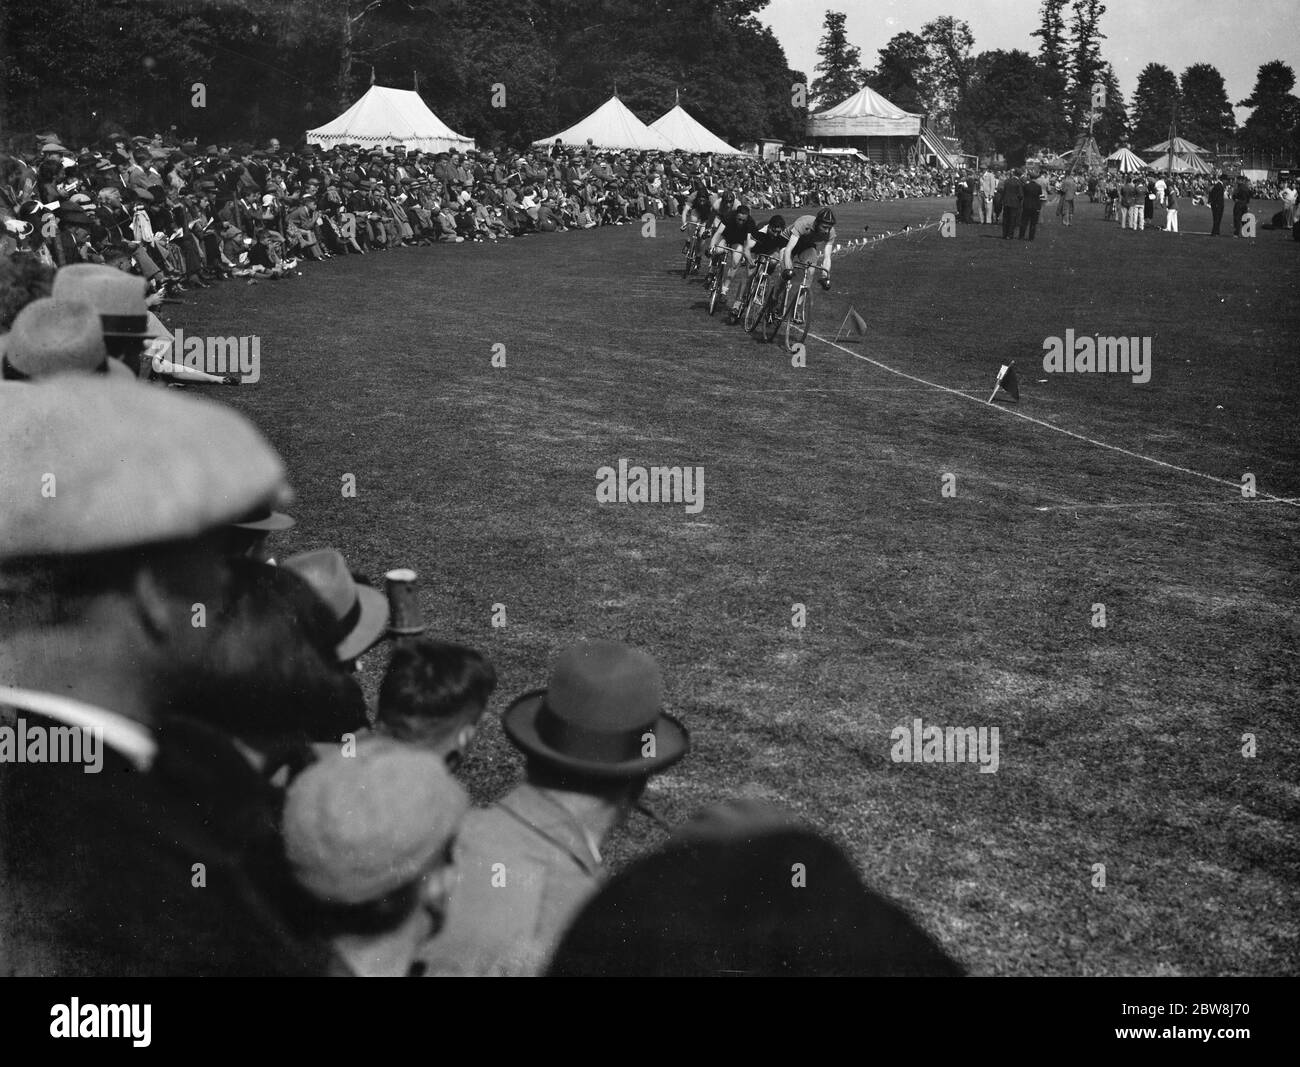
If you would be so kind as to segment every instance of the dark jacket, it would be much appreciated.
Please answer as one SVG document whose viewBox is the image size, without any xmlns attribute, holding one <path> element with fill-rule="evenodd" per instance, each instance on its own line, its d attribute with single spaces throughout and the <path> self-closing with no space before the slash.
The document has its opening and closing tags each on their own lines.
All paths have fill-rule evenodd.
<svg viewBox="0 0 1300 1067">
<path fill-rule="evenodd" d="M 1024 186 L 1019 178 L 1012 176 L 1008 176 L 1004 183 L 1002 190 L 1002 201 L 1004 208 L 1017 210 L 1021 208 L 1025 193 Z"/>
</svg>

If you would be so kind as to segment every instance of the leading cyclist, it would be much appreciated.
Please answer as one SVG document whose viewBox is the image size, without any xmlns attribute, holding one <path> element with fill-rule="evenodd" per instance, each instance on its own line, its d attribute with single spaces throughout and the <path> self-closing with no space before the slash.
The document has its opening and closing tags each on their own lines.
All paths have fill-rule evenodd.
<svg viewBox="0 0 1300 1067">
<path fill-rule="evenodd" d="M 821 254 L 823 272 L 821 283 L 824 290 L 830 290 L 830 274 L 832 251 L 835 241 L 835 213 L 828 207 L 824 207 L 815 216 L 809 215 L 801 216 L 784 234 L 787 242 L 781 254 L 781 264 L 783 268 L 783 277 L 787 282 L 793 275 L 794 260 L 809 266 L 816 264 L 818 250 Z"/>
</svg>

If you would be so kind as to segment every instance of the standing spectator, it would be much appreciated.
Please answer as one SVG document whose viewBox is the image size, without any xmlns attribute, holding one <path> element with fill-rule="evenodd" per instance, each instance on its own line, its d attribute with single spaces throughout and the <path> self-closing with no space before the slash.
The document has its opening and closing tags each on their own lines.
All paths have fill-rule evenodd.
<svg viewBox="0 0 1300 1067">
<path fill-rule="evenodd" d="M 449 906 L 447 928 L 426 956 L 430 974 L 533 975 L 541 973 L 563 930 L 598 886 L 604 871 L 601 849 L 608 834 L 622 822 L 652 776 L 684 757 L 690 744 L 686 730 L 662 709 L 663 688 L 659 669 L 649 655 L 613 641 L 579 644 L 559 656 L 547 688 L 523 694 L 502 715 L 506 735 L 527 757 L 525 781 L 490 809 L 471 812 L 465 819 L 455 859 L 461 873 Z"/>
<path fill-rule="evenodd" d="M 1167 192 L 1165 201 L 1166 213 L 1165 227 L 1164 228 L 1166 232 L 1179 232 L 1178 227 L 1178 216 L 1176 195 L 1172 189 Z"/>
<path fill-rule="evenodd" d="M 1041 177 L 1028 177 L 1023 184 L 1021 215 L 1019 225 L 1019 239 L 1034 240 L 1039 221 L 1040 212 L 1045 197 Z"/>
<path fill-rule="evenodd" d="M 989 224 L 995 221 L 993 202 L 997 189 L 997 182 L 991 169 L 987 165 L 980 179 L 980 223 Z"/>
<path fill-rule="evenodd" d="M 1251 185 L 1245 174 L 1240 173 L 1233 190 L 1233 226 L 1234 236 L 1241 237 L 1242 221 L 1248 209 L 1252 193 Z"/>
<path fill-rule="evenodd" d="M 1283 186 L 1280 193 L 1283 209 L 1283 225 L 1289 231 L 1294 228 L 1297 218 L 1297 191 L 1294 179 L 1287 181 Z"/>
<path fill-rule="evenodd" d="M 1067 174 L 1061 184 L 1060 199 L 1062 222 L 1063 226 L 1070 226 L 1074 211 L 1075 201 L 1077 193 L 1077 184 L 1072 174 Z"/>
<path fill-rule="evenodd" d="M 1157 202 L 1156 183 L 1153 176 L 1147 175 L 1144 181 L 1140 182 L 1138 187 L 1145 190 L 1143 201 L 1143 229 L 1150 223 L 1153 227 L 1154 211 Z"/>
<path fill-rule="evenodd" d="M 448 853 L 468 805 L 464 792 L 434 754 L 391 742 L 374 740 L 361 743 L 351 756 L 337 750 L 302 772 L 288 787 L 284 808 L 284 849 L 292 876 L 305 897 L 294 910 L 309 933 L 328 940 L 340 965 L 335 976 L 406 977 L 419 950 L 443 924 L 453 873 Z"/>
<path fill-rule="evenodd" d="M 1018 169 L 1013 168 L 1001 185 L 1002 201 L 1002 215 L 1003 239 L 1011 239 L 1016 231 L 1024 198 L 1024 189 Z"/>
</svg>

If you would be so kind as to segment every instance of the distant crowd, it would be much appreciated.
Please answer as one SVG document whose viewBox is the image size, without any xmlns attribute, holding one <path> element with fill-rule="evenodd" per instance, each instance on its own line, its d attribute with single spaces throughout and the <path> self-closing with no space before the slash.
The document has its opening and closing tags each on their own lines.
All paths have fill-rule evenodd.
<svg viewBox="0 0 1300 1067">
<path fill-rule="evenodd" d="M 944 195 L 952 187 L 951 173 L 924 166 L 873 164 L 857 158 L 774 161 L 747 156 L 694 156 L 687 153 L 604 151 L 591 145 L 505 150 L 431 152 L 356 144 L 288 148 L 273 139 L 263 148 L 168 143 L 161 137 L 110 135 L 104 142 L 71 149 L 51 130 L 26 155 L 0 158 L 0 255 L 26 252 L 53 266 L 100 262 L 141 274 L 153 289 L 180 292 L 231 276 L 284 278 L 309 260 L 389 250 L 403 245 L 507 240 L 532 234 L 632 223 L 647 213 L 663 218 L 676 216 L 698 182 L 759 209 Z"/>
</svg>

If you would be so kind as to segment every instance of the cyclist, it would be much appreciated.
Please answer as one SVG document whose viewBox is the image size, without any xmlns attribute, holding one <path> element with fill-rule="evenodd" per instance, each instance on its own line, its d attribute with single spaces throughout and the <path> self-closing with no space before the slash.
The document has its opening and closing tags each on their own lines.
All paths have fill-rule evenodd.
<svg viewBox="0 0 1300 1067">
<path fill-rule="evenodd" d="M 718 216 L 708 247 L 708 253 L 711 257 L 721 245 L 729 254 L 722 285 L 722 292 L 724 300 L 731 287 L 737 267 L 743 262 L 748 262 L 747 246 L 751 243 L 758 232 L 747 205 L 739 202 L 730 213 Z M 740 300 L 738 296 L 728 320 L 729 325 L 736 316 Z M 738 291 L 743 293 L 743 283 Z"/>
<path fill-rule="evenodd" d="M 698 223 L 707 225 L 715 216 L 718 200 L 710 194 L 707 184 L 702 180 L 698 180 L 694 191 L 683 206 L 681 217 L 681 230 L 686 230 L 688 223 L 688 217 L 692 217 Z"/>
<path fill-rule="evenodd" d="M 735 291 L 740 294 L 735 299 L 731 310 L 726 321 L 728 325 L 735 325 L 740 322 L 742 305 L 748 282 L 748 269 L 755 264 L 757 256 L 765 255 L 774 256 L 786 245 L 786 239 L 783 234 L 786 227 L 785 219 L 779 214 L 771 217 L 765 225 L 752 231 L 746 242 L 743 251 L 746 269 L 745 280 Z"/>
<path fill-rule="evenodd" d="M 784 232 L 787 242 L 781 253 L 784 280 L 788 281 L 793 275 L 794 259 L 811 266 L 816 263 L 818 250 L 822 252 L 823 273 L 821 282 L 823 289 L 830 290 L 830 268 L 835 235 L 835 213 L 828 207 L 824 207 L 814 216 L 810 215 L 802 216 Z"/>
</svg>

